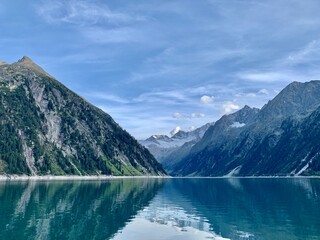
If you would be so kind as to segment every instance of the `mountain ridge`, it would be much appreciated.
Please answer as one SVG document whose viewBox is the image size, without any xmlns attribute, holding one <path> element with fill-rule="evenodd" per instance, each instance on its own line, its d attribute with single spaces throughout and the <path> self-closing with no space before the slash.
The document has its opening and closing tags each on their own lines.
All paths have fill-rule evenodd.
<svg viewBox="0 0 320 240">
<path fill-rule="evenodd" d="M 315 175 L 320 174 L 319 161 L 320 144 L 316 136 L 319 136 L 320 128 L 315 128 L 320 120 L 320 81 L 311 81 L 303 83 L 294 82 L 290 84 L 279 93 L 275 98 L 270 101 L 260 110 L 256 110 L 244 125 L 238 125 L 238 128 L 230 128 L 230 123 L 235 120 L 243 109 L 229 115 L 224 116 L 208 129 L 203 138 L 196 144 L 192 148 L 189 155 L 182 160 L 179 165 L 169 171 L 177 175 L 188 176 L 260 176 Z"/>
</svg>

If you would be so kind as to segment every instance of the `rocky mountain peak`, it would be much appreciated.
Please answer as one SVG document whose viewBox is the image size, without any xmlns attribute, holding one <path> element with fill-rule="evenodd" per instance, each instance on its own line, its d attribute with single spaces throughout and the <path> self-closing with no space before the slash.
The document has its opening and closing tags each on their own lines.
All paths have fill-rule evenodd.
<svg viewBox="0 0 320 240">
<path fill-rule="evenodd" d="M 251 106 L 245 105 L 243 108 L 233 114 L 236 116 L 241 117 L 241 116 L 243 117 L 247 117 L 247 115 L 251 115 L 252 113 L 256 113 L 260 110 L 257 108 L 252 107 L 254 108 L 249 107 Z"/>
<path fill-rule="evenodd" d="M 30 63 L 33 64 L 34 64 L 32 60 L 27 56 L 23 56 L 23 58 L 19 60 L 18 61 L 18 62 L 23 63 L 29 63 L 30 65 Z"/>
<path fill-rule="evenodd" d="M 251 106 L 246 105 L 241 109 L 239 110 L 244 111 L 251 111 L 252 109 L 256 109 L 254 108 L 249 107 Z"/>
<path fill-rule="evenodd" d="M 247 124 L 247 123 L 251 122 L 256 115 L 259 111 L 259 109 L 257 108 L 252 108 L 247 105 L 244 106 L 244 107 L 237 111 L 233 113 L 228 115 L 224 115 L 220 120 L 218 120 L 216 125 L 224 128 L 229 126 L 233 124 L 235 122 Z"/>
<path fill-rule="evenodd" d="M 304 115 L 312 111 L 319 106 L 320 98 L 320 81 L 314 80 L 307 82 L 303 83 L 299 82 L 293 82 L 286 87 L 272 100 L 267 103 L 261 110 L 259 114 L 259 119 L 262 120 L 271 121 L 288 117 L 294 115 Z"/>
<path fill-rule="evenodd" d="M 12 65 L 16 65 L 21 66 L 30 70 L 35 71 L 39 73 L 43 74 L 49 77 L 54 78 L 44 70 L 27 56 L 23 56 L 23 58 L 17 61 L 19 62 L 16 63 Z"/>
<path fill-rule="evenodd" d="M 156 142 L 159 141 L 173 141 L 166 135 L 153 135 L 147 139 L 145 140 L 148 141 Z"/>
<path fill-rule="evenodd" d="M 179 131 L 175 133 L 172 137 L 173 138 L 178 139 L 187 138 L 188 137 L 190 132 L 187 132 L 180 130 Z"/>
</svg>

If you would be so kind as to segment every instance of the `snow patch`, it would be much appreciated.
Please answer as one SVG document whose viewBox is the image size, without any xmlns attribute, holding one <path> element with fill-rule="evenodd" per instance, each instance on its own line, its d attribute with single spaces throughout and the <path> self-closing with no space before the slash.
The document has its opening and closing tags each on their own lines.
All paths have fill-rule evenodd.
<svg viewBox="0 0 320 240">
<path fill-rule="evenodd" d="M 241 165 L 237 167 L 230 171 L 226 176 L 227 177 L 229 177 L 236 176 L 239 172 L 241 168 Z"/>
<path fill-rule="evenodd" d="M 231 125 L 230 126 L 230 127 L 235 128 L 240 128 L 245 126 L 246 124 L 245 123 L 235 122 Z"/>
<path fill-rule="evenodd" d="M 309 166 L 309 163 L 312 161 L 309 162 L 295 175 L 298 176 L 304 172 Z"/>
<path fill-rule="evenodd" d="M 169 133 L 173 136 L 177 133 L 182 130 L 180 126 L 178 126 Z"/>
<path fill-rule="evenodd" d="M 299 172 L 294 175 L 297 176 L 298 176 L 304 172 L 310 165 L 315 157 L 318 156 L 318 153 L 314 155 L 310 160 L 311 161 L 309 161 L 303 166 Z M 305 162 L 307 157 L 308 157 L 309 153 L 308 155 L 300 162 Z"/>
</svg>

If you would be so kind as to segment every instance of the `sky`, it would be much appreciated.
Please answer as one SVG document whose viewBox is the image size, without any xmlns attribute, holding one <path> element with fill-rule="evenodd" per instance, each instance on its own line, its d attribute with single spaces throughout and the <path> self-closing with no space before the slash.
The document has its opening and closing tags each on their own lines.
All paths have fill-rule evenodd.
<svg viewBox="0 0 320 240">
<path fill-rule="evenodd" d="M 169 134 L 171 130 L 178 126 L 185 131 L 217 120 L 224 114 L 229 114 L 247 105 L 260 108 L 292 81 L 307 81 L 320 78 L 320 1 L 316 0 L 150 0 L 37 0 L 30 1 L 19 0 L 1 0 L 0 5 L 0 59 L 10 63 L 14 62 L 26 55 L 69 88 L 109 114 L 125 129 L 139 140 L 154 134 Z"/>
</svg>

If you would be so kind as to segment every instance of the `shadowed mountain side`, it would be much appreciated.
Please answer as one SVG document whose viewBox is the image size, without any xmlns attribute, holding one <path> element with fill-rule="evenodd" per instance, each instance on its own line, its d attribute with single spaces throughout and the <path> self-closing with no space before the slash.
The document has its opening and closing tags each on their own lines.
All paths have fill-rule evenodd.
<svg viewBox="0 0 320 240">
<path fill-rule="evenodd" d="M 172 174 L 186 176 L 275 176 L 302 175 L 320 175 L 320 142 L 318 141 L 320 134 L 319 124 L 320 120 L 320 81 L 311 81 L 303 83 L 293 82 L 281 91 L 274 99 L 270 101 L 260 110 L 246 106 L 237 112 L 224 116 L 208 129 L 201 140 L 192 147 L 188 154 L 168 171 Z"/>
</svg>

